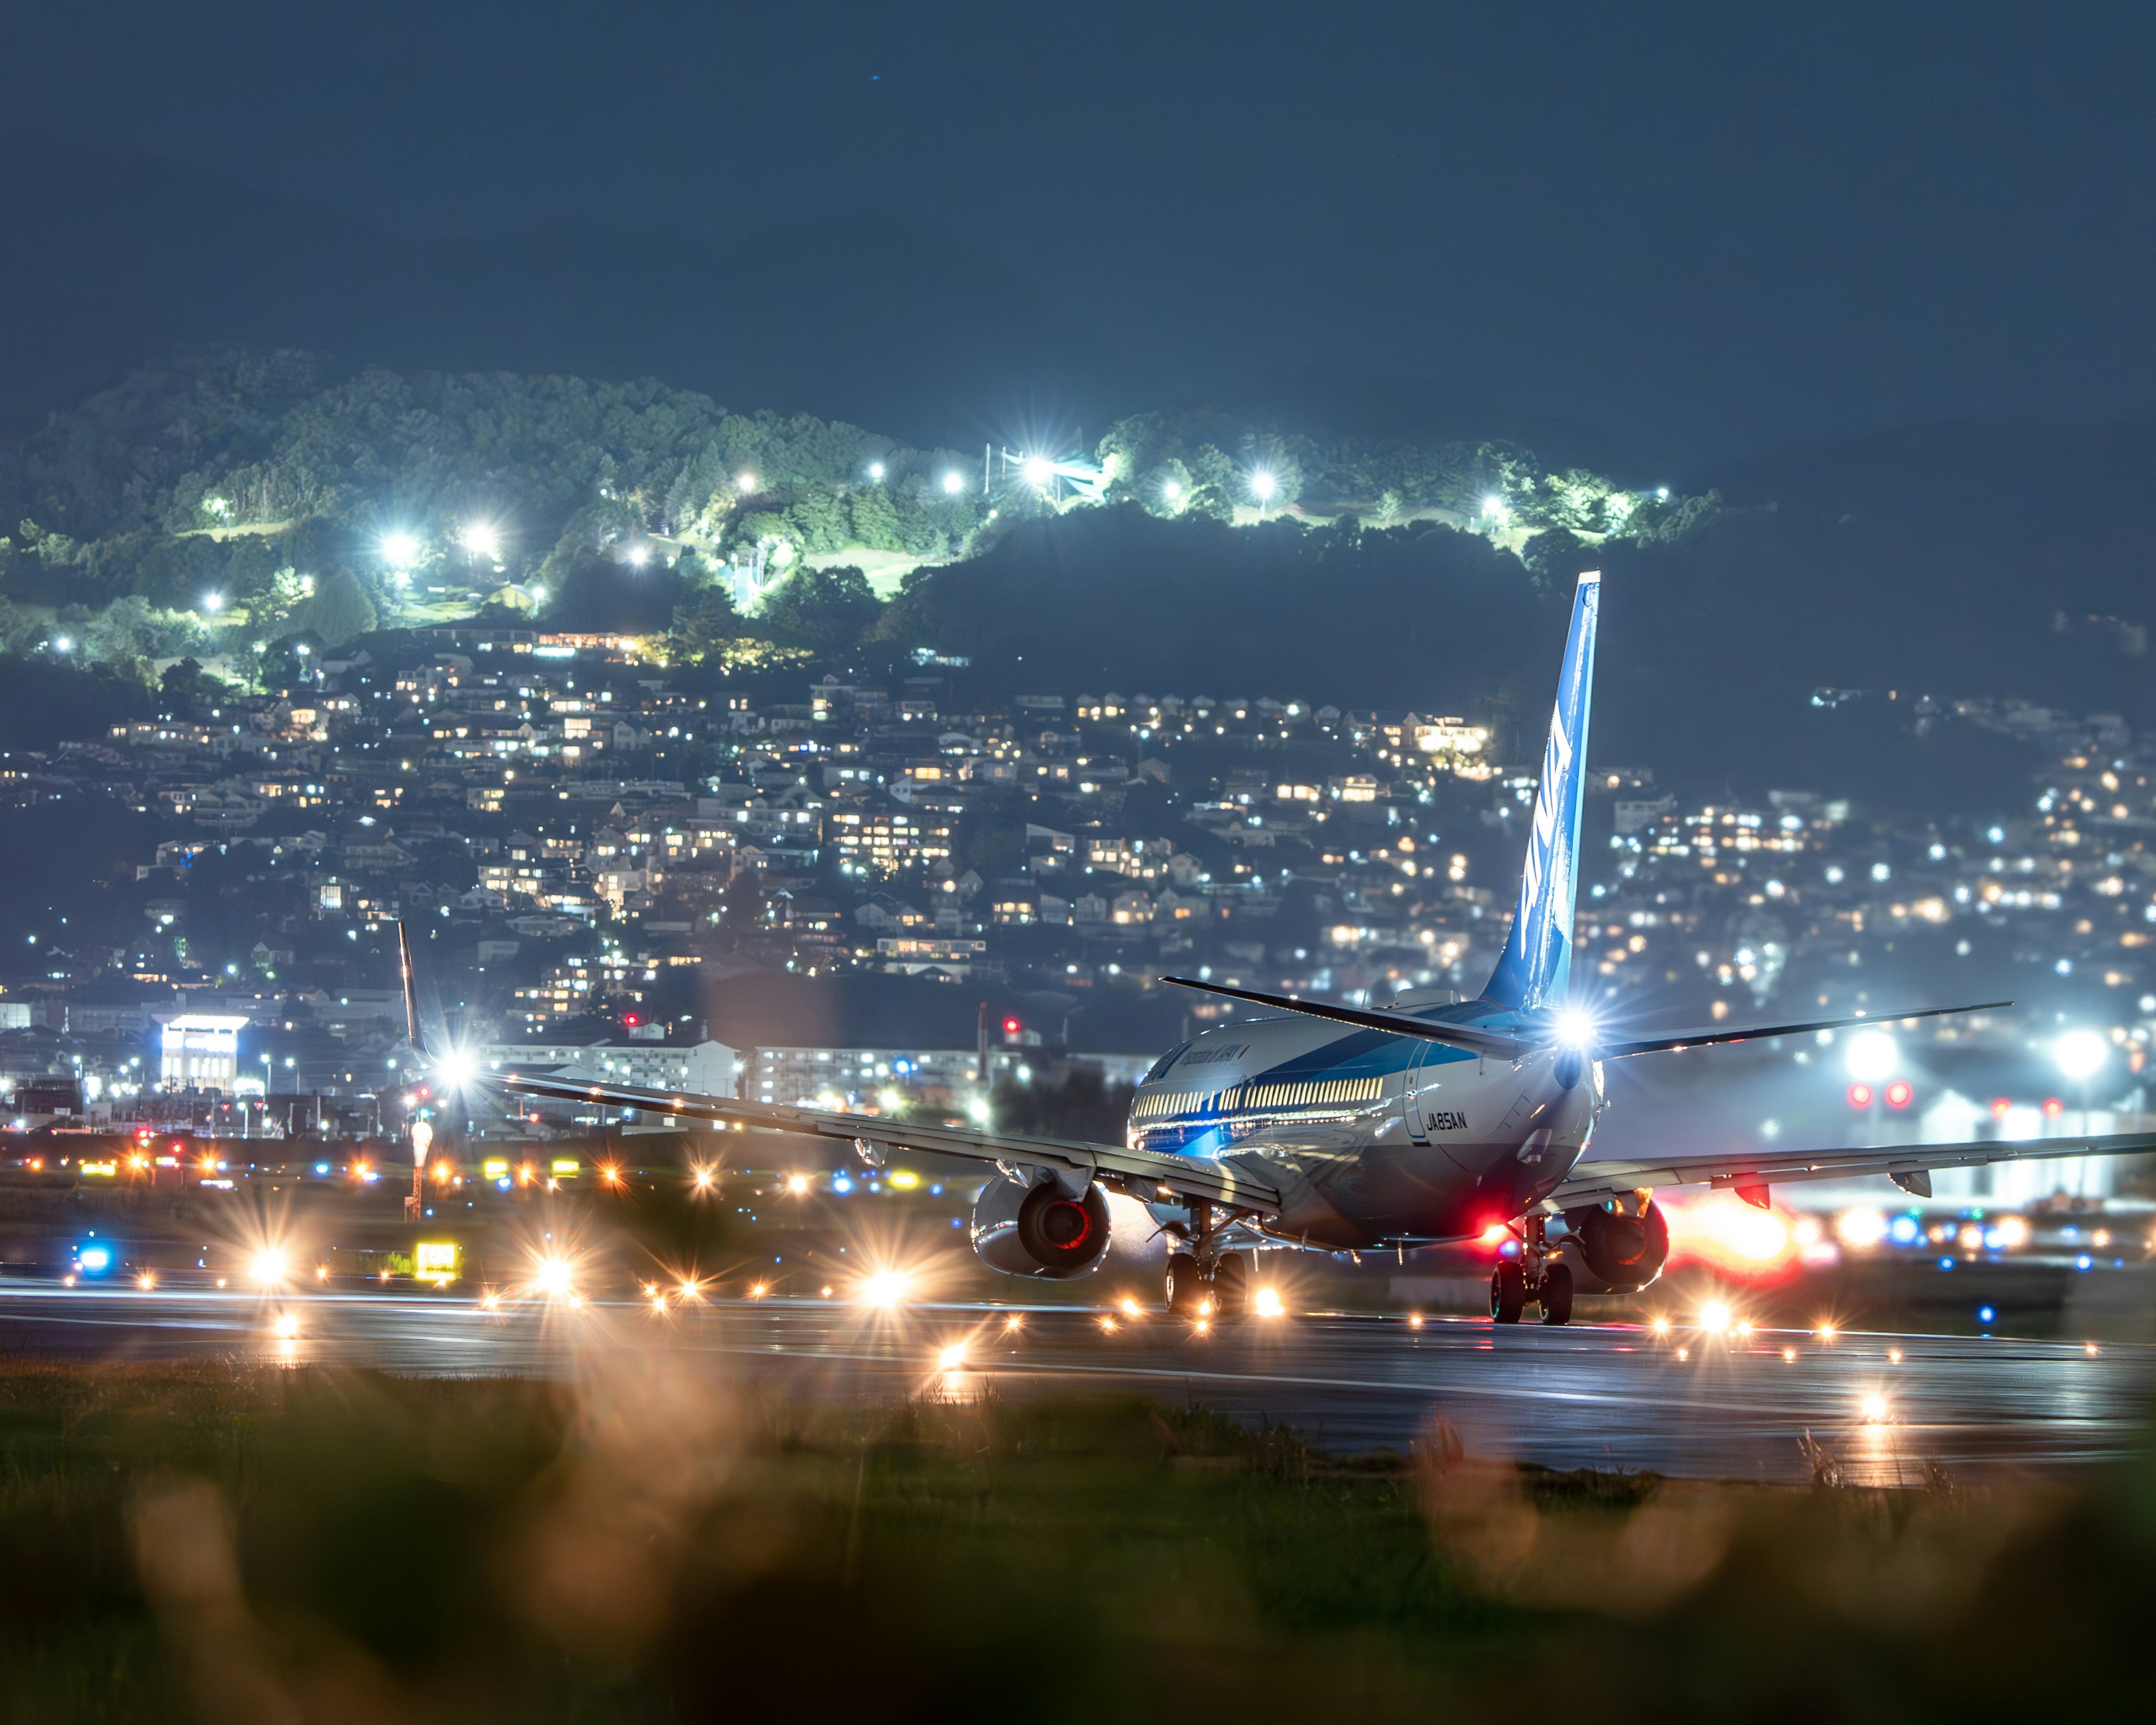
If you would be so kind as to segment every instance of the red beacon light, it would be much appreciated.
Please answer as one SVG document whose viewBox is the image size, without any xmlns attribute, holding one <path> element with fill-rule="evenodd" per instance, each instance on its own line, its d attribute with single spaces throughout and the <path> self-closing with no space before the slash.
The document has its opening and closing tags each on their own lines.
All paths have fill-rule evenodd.
<svg viewBox="0 0 2156 1725">
<path fill-rule="evenodd" d="M 1861 1110 L 1871 1106 L 1874 1099 L 1874 1091 L 1870 1085 L 1856 1081 L 1849 1086 L 1846 1094 L 1850 1106 L 1853 1108 Z"/>
<path fill-rule="evenodd" d="M 1015 1017 L 1007 1017 L 1003 1022 L 1002 1029 L 1004 1034 L 1008 1036 L 1015 1035 L 1020 1033 L 1023 1027 L 1020 1020 Z"/>
<path fill-rule="evenodd" d="M 2061 1116 L 2064 1111 L 2063 1103 L 2059 1098 L 2051 1097 L 2046 1099 L 2043 1104 L 2043 1111 L 2046 1117 L 2056 1118 Z"/>
<path fill-rule="evenodd" d="M 1997 1097 L 1993 1100 L 1989 1106 L 1990 1116 L 1995 1120 L 2003 1120 L 2010 1112 L 2012 1106 L 2010 1100 L 2005 1097 Z"/>
<path fill-rule="evenodd" d="M 1897 1080 L 1888 1085 L 1884 1094 L 1886 1101 L 1890 1107 L 1898 1110 L 1907 1108 L 1913 1100 L 1913 1088 L 1907 1081 Z"/>
</svg>

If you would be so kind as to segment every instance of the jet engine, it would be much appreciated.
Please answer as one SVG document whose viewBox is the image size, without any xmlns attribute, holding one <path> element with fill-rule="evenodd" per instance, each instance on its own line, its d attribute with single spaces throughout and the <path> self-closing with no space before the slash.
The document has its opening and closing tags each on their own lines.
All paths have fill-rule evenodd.
<svg viewBox="0 0 2156 1725">
<path fill-rule="evenodd" d="M 1090 1273 L 1101 1261 L 1110 1239 L 1110 1217 L 1106 1201 L 1097 1185 L 1089 1183 L 1081 1196 L 1072 1199 L 1054 1179 L 1028 1186 L 1001 1176 L 989 1182 L 977 1199 L 972 1217 L 971 1240 L 977 1254 L 991 1267 L 1006 1274 L 1065 1280 Z"/>
<path fill-rule="evenodd" d="M 1666 1219 L 1650 1199 L 1642 1201 L 1637 1214 L 1604 1207 L 1567 1211 L 1565 1217 L 1568 1234 L 1588 1271 L 1614 1292 L 1633 1292 L 1647 1286 L 1660 1276 L 1669 1255 L 1670 1243 Z"/>
</svg>

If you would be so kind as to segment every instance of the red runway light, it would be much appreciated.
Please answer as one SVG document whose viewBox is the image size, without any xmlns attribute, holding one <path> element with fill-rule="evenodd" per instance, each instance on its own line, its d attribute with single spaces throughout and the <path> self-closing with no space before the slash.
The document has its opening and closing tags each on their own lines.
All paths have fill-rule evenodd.
<svg viewBox="0 0 2156 1725">
<path fill-rule="evenodd" d="M 1897 1080 L 1888 1086 L 1885 1093 L 1885 1099 L 1890 1108 L 1901 1109 L 1909 1106 L 1913 1096 L 1912 1086 L 1906 1081 Z"/>
<path fill-rule="evenodd" d="M 1874 1094 L 1871 1086 L 1858 1081 L 1849 1086 L 1846 1095 L 1851 1106 L 1856 1109 L 1867 1109 L 1873 1102 Z"/>
</svg>

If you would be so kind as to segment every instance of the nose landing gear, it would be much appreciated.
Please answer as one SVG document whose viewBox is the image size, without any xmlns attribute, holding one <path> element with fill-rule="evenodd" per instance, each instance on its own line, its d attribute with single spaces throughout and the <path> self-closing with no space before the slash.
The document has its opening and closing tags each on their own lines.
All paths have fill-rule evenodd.
<svg viewBox="0 0 2156 1725">
<path fill-rule="evenodd" d="M 1537 1214 L 1525 1219 L 1518 1260 L 1501 1260 L 1493 1274 L 1490 1291 L 1490 1312 L 1493 1322 L 1502 1324 L 1518 1324 L 1529 1301 L 1539 1305 L 1543 1325 L 1563 1325 L 1570 1322 L 1573 1306 L 1573 1280 L 1569 1267 L 1557 1258 L 1547 1242 L 1545 1219 Z"/>
</svg>

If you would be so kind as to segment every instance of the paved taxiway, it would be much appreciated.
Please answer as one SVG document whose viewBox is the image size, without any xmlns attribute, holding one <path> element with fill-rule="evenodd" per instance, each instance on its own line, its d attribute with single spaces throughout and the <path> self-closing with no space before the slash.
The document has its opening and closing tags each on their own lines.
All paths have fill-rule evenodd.
<svg viewBox="0 0 2156 1725">
<path fill-rule="evenodd" d="M 0 1288 L 0 1348 L 21 1354 L 141 1361 L 213 1357 L 366 1366 L 421 1374 L 573 1374 L 634 1353 L 663 1354 L 692 1370 L 744 1373 L 807 1397 L 879 1401 L 916 1392 L 968 1395 L 989 1381 L 1009 1395 L 1091 1391 L 1136 1394 L 1288 1422 L 1329 1450 L 1403 1449 L 1442 1417 L 1479 1453 L 1508 1455 L 1559 1467 L 1618 1466 L 1692 1476 L 1800 1479 L 1799 1437 L 1809 1430 L 1861 1478 L 1915 1480 L 1932 1458 L 1954 1468 L 2068 1471 L 2134 1452 L 2156 1374 L 2156 1348 L 1930 1336 L 1655 1333 L 1633 1327 L 1498 1329 L 1481 1321 L 1305 1316 L 1248 1319 L 1199 1337 L 1188 1324 L 1082 1308 L 916 1305 L 893 1313 L 828 1301 L 696 1302 L 660 1312 L 628 1301 L 570 1307 L 364 1294 L 267 1300 L 234 1292 Z M 954 1345 L 965 1352 L 957 1371 L 938 1364 Z"/>
</svg>

